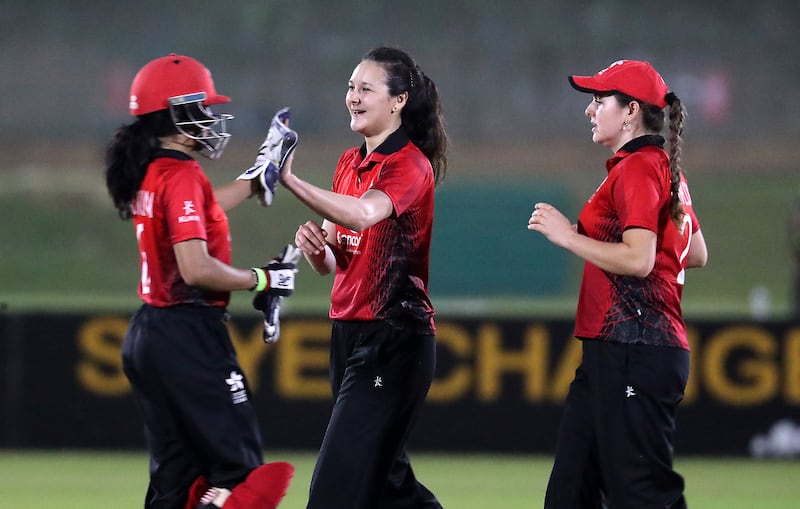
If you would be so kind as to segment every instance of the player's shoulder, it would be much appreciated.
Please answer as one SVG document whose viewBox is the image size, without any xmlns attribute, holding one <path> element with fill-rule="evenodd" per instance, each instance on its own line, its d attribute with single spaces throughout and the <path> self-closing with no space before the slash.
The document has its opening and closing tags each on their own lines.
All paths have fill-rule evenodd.
<svg viewBox="0 0 800 509">
<path fill-rule="evenodd" d="M 169 192 L 170 189 L 180 188 L 184 189 L 188 186 L 199 186 L 201 187 L 210 186 L 210 182 L 200 166 L 195 160 L 191 159 L 186 160 L 169 158 L 158 158 L 153 160 L 148 169 L 146 178 L 158 188 L 165 192 Z"/>
<path fill-rule="evenodd" d="M 619 163 L 615 168 L 618 174 L 623 174 L 627 177 L 658 178 L 660 173 L 669 172 L 669 158 L 663 150 L 657 147 L 646 146 L 629 154 L 623 159 Z"/>
<path fill-rule="evenodd" d="M 626 155 L 622 162 L 630 165 L 635 164 L 653 165 L 668 164 L 669 158 L 663 148 L 653 145 L 646 145 Z"/>
<path fill-rule="evenodd" d="M 203 175 L 203 171 L 197 161 L 191 158 L 185 159 L 180 159 L 168 157 L 158 157 L 151 162 L 151 167 L 155 167 L 158 171 L 164 175 L 171 175 L 182 173 L 186 176 L 189 176 L 186 174 L 199 175 Z"/>
<path fill-rule="evenodd" d="M 342 152 L 337 163 L 337 170 L 348 167 L 354 164 L 360 151 L 360 147 L 352 147 Z"/>
<path fill-rule="evenodd" d="M 426 171 L 431 167 L 429 159 L 424 154 L 415 144 L 409 141 L 398 150 L 387 156 L 387 163 L 402 165 L 422 171 Z"/>
</svg>

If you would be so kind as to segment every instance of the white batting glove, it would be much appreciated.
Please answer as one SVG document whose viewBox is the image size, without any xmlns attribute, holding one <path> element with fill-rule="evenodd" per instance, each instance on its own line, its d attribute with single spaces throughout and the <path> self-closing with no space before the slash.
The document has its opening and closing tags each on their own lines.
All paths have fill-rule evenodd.
<svg viewBox="0 0 800 509">
<path fill-rule="evenodd" d="M 253 307 L 263 313 L 263 340 L 267 343 L 276 343 L 280 335 L 280 308 L 283 299 L 293 293 L 294 287 L 294 276 L 297 271 L 297 264 L 302 254 L 301 250 L 292 244 L 288 244 L 274 260 L 265 266 L 264 270 L 270 270 L 270 279 L 276 278 L 276 282 L 280 276 L 291 276 L 291 292 L 284 289 L 270 289 L 257 294 L 253 300 Z M 280 267 L 282 274 L 273 275 L 273 269 Z"/>
<path fill-rule="evenodd" d="M 259 203 L 263 206 L 269 206 L 273 201 L 278 180 L 280 176 L 280 170 L 288 157 L 296 147 L 298 140 L 298 134 L 288 127 L 291 117 L 290 108 L 286 107 L 279 110 L 272 119 L 270 125 L 267 136 L 261 146 L 253 166 L 242 173 L 236 180 L 250 180 L 253 188 L 253 193 L 258 197 Z"/>
</svg>

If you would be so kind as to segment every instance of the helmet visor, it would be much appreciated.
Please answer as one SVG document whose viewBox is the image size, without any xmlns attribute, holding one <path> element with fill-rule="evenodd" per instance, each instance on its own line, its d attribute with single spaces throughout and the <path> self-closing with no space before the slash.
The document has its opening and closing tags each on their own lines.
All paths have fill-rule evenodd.
<svg viewBox="0 0 800 509">
<path fill-rule="evenodd" d="M 206 94 L 202 92 L 168 98 L 173 122 L 180 133 L 199 142 L 202 154 L 210 159 L 218 159 L 221 155 L 231 136 L 227 129 L 226 122 L 234 118 L 231 114 L 214 114 L 203 102 L 206 98 Z"/>
</svg>

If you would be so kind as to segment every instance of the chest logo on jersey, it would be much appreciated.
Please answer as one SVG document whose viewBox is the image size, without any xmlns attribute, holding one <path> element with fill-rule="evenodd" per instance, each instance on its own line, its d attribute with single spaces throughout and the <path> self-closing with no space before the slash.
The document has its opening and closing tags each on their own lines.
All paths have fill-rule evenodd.
<svg viewBox="0 0 800 509">
<path fill-rule="evenodd" d="M 362 234 L 359 232 L 344 233 L 340 231 L 337 231 L 337 242 L 345 252 L 356 254 L 360 253 L 360 245 L 362 238 Z"/>
<path fill-rule="evenodd" d="M 200 218 L 196 213 L 195 207 L 192 200 L 184 201 L 184 205 L 183 207 L 184 211 L 184 215 L 178 217 L 178 223 L 196 222 L 200 222 Z"/>
</svg>

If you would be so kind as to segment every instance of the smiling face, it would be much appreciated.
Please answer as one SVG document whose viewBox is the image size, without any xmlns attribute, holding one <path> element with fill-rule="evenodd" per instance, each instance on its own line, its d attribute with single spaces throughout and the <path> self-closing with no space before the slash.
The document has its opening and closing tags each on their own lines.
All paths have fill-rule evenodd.
<svg viewBox="0 0 800 509">
<path fill-rule="evenodd" d="M 401 110 L 405 103 L 406 93 L 396 96 L 390 95 L 386 80 L 386 74 L 381 64 L 368 60 L 363 60 L 354 70 L 348 83 L 346 98 L 346 106 L 350 114 L 350 126 L 352 130 L 365 136 L 369 140 L 378 140 L 378 144 L 401 125 Z"/>
<path fill-rule="evenodd" d="M 592 139 L 594 143 L 608 147 L 615 152 L 628 141 L 641 134 L 640 117 L 638 103 L 634 102 L 627 105 L 620 105 L 619 101 L 612 95 L 594 95 L 593 99 L 584 112 L 590 119 L 592 126 Z"/>
</svg>

